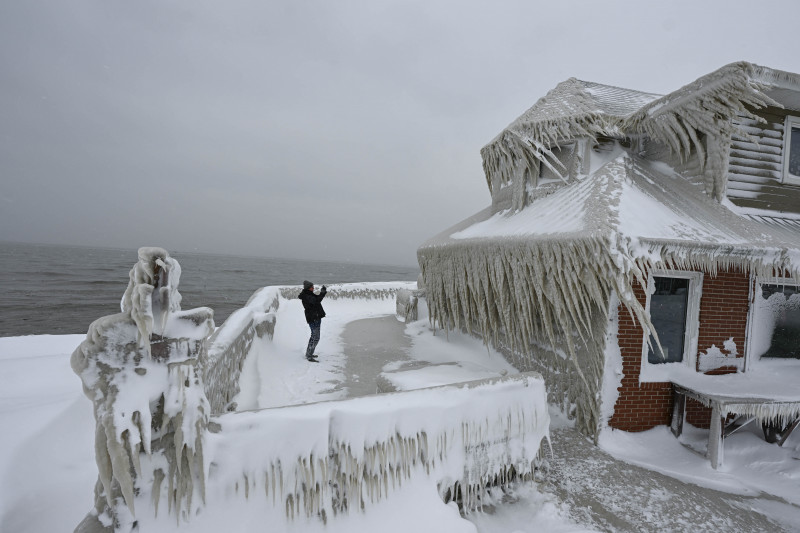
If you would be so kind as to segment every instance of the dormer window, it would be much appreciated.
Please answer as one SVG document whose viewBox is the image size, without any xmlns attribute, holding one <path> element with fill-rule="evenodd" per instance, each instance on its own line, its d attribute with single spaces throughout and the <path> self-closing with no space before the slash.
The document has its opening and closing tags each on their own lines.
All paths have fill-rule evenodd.
<svg viewBox="0 0 800 533">
<path fill-rule="evenodd" d="M 800 185 L 800 117 L 796 116 L 787 116 L 785 121 L 784 138 L 784 158 L 783 181 L 784 183 Z"/>
</svg>

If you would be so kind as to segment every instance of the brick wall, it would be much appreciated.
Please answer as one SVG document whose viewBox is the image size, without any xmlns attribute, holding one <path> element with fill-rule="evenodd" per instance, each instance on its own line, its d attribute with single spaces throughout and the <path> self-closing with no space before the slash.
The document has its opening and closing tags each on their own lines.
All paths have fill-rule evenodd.
<svg viewBox="0 0 800 533">
<path fill-rule="evenodd" d="M 643 431 L 658 425 L 670 424 L 672 405 L 672 383 L 639 383 L 644 335 L 641 326 L 624 308 L 620 307 L 618 337 L 623 363 L 623 376 L 613 417 L 609 422 L 611 427 L 628 431 Z M 749 274 L 737 271 L 725 271 L 713 275 L 704 273 L 699 319 L 698 351 L 705 351 L 713 345 L 723 349 L 723 342 L 732 337 L 737 346 L 740 358 L 744 355 L 744 347 L 749 295 Z M 687 421 L 698 427 L 709 427 L 710 410 L 695 402 L 689 402 L 687 406 Z M 634 294 L 644 307 L 647 296 L 641 287 L 634 286 Z"/>
<path fill-rule="evenodd" d="M 698 351 L 704 352 L 713 345 L 723 349 L 722 343 L 732 337 L 738 348 L 739 356 L 743 356 L 744 352 L 745 335 L 748 311 L 749 285 L 749 273 L 729 272 L 718 272 L 716 276 L 704 275 L 700 312 L 700 323 L 698 345 Z"/>
</svg>

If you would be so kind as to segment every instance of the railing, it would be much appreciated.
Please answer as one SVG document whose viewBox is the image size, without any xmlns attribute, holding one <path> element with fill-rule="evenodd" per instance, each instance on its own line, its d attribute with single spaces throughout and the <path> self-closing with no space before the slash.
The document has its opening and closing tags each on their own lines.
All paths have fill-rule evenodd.
<svg viewBox="0 0 800 533">
<path fill-rule="evenodd" d="M 301 291 L 300 287 L 291 286 L 287 287 L 270 286 L 260 289 L 254 293 L 243 308 L 234 312 L 211 337 L 208 342 L 208 360 L 204 369 L 204 380 L 212 414 L 235 410 L 237 406 L 232 403 L 234 397 L 240 392 L 239 379 L 244 362 L 256 339 L 272 339 L 275 327 L 276 315 L 281 299 L 295 299 Z M 395 298 L 400 291 L 410 291 L 416 287 L 415 282 L 377 282 L 330 285 L 326 299 L 361 299 L 365 300 Z"/>
<path fill-rule="evenodd" d="M 390 496 L 408 480 L 420 477 L 438 488 L 442 499 L 456 499 L 466 513 L 481 506 L 487 487 L 531 479 L 543 439 L 548 435 L 549 421 L 543 378 L 535 372 L 426 389 L 295 406 L 225 414 L 212 418 L 209 425 L 216 431 L 207 435 L 204 448 L 207 464 L 213 465 L 205 479 L 205 506 L 211 515 L 235 501 L 246 502 L 255 515 L 268 505 L 291 521 L 305 516 L 329 519 L 338 514 L 359 511 Z M 138 498 L 148 500 L 154 496 L 143 491 Z M 202 514 L 189 520 L 202 520 Z"/>
<path fill-rule="evenodd" d="M 220 328 L 208 339 L 208 357 L 204 370 L 205 389 L 212 413 L 220 413 L 237 408 L 232 403 L 233 398 L 239 393 L 239 380 L 244 362 L 255 340 L 259 338 L 273 338 L 277 312 L 280 304 L 281 292 L 279 287 L 266 287 L 256 291 L 243 308 L 233 312 Z"/>
</svg>

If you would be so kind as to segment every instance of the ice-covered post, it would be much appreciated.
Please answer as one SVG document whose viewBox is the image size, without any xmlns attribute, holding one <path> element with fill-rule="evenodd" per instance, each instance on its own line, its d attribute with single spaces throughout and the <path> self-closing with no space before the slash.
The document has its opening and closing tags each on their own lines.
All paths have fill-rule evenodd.
<svg viewBox="0 0 800 533">
<path fill-rule="evenodd" d="M 416 321 L 418 318 L 418 301 L 421 291 L 414 291 L 406 289 L 401 289 L 397 292 L 396 301 L 396 317 L 408 323 Z"/>
<path fill-rule="evenodd" d="M 214 330 L 213 311 L 208 308 L 180 311 L 181 296 L 177 290 L 180 274 L 180 265 L 161 248 L 140 248 L 138 261 L 130 272 L 130 281 L 121 303 L 121 313 L 100 318 L 91 324 L 86 338 L 71 356 L 71 366 L 82 381 L 85 394 L 92 401 L 96 420 L 95 453 L 99 474 L 95 489 L 95 506 L 77 527 L 75 532 L 108 531 L 129 531 L 136 527 L 134 498 L 141 490 L 151 493 L 156 512 L 165 480 L 168 509 L 178 515 L 188 511 L 205 497 L 202 446 L 209 415 L 209 407 L 204 391 L 202 368 L 206 355 L 205 340 Z"/>
</svg>

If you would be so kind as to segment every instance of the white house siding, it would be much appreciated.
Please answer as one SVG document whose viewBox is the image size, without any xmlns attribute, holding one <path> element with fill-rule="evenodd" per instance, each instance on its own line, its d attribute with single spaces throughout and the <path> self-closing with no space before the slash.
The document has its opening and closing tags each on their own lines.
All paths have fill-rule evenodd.
<svg viewBox="0 0 800 533">
<path fill-rule="evenodd" d="M 750 138 L 740 135 L 733 135 L 730 153 L 727 193 L 729 199 L 738 206 L 783 212 L 800 213 L 800 186 L 782 183 L 784 136 L 784 123 L 787 111 L 770 106 L 755 113 L 766 120 L 766 124 L 751 119 L 739 118 L 736 123 Z"/>
</svg>

